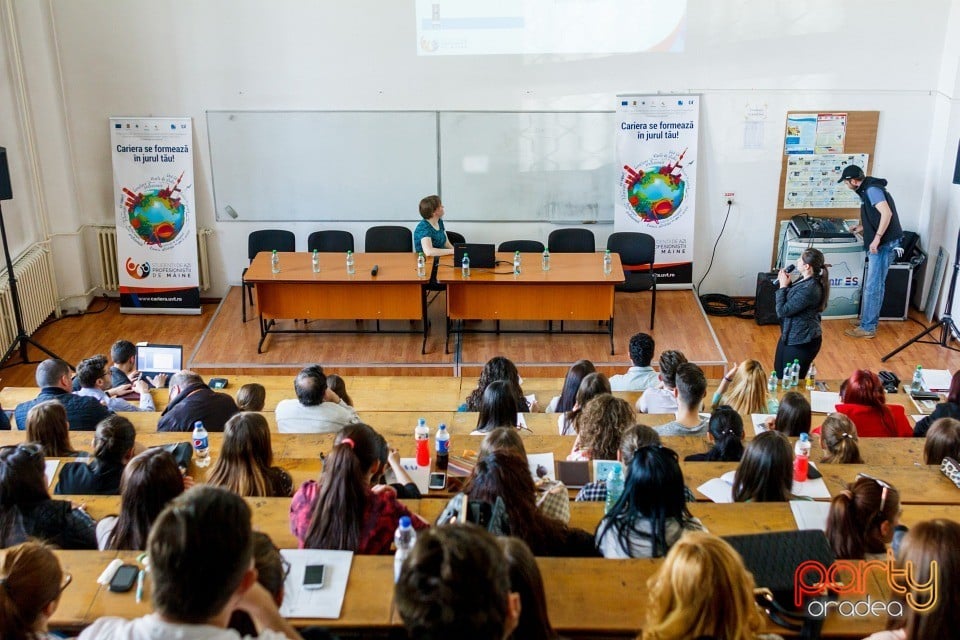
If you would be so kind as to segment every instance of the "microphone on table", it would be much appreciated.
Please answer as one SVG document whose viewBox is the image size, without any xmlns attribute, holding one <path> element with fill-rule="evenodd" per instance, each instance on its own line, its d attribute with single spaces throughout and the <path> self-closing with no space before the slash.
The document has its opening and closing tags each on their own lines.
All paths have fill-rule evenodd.
<svg viewBox="0 0 960 640">
<path fill-rule="evenodd" d="M 379 266 L 380 265 L 374 265 L 372 269 L 371 270 L 371 276 L 375 276 L 378 274 Z"/>
<path fill-rule="evenodd" d="M 790 264 L 792 265 L 787 266 L 784 270 L 787 275 L 791 274 L 796 268 L 794 264 Z M 779 280 L 779 278 L 777 277 L 772 279 L 772 283 L 777 284 L 778 284 Z"/>
</svg>

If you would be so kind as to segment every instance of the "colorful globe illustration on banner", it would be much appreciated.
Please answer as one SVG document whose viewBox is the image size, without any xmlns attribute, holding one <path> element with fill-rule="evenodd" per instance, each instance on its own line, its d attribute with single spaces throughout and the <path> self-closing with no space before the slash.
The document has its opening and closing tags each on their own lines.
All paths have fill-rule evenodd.
<svg viewBox="0 0 960 640">
<path fill-rule="evenodd" d="M 128 214 L 130 225 L 147 244 L 161 245 L 175 239 L 183 227 L 185 216 L 185 208 L 180 198 L 176 196 L 181 176 L 171 187 L 135 193 L 125 188 L 123 190 L 126 196 L 125 206 Z"/>
<path fill-rule="evenodd" d="M 655 223 L 668 219 L 677 212 L 684 199 L 687 184 L 683 177 L 680 162 L 684 154 L 681 154 L 676 162 L 649 167 L 644 170 L 624 166 L 625 178 L 626 196 L 630 206 L 642 221 Z"/>
</svg>

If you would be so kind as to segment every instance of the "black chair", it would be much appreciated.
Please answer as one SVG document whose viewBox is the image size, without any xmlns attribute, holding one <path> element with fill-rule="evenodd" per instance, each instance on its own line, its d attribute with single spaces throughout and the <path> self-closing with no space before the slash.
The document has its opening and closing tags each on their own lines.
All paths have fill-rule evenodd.
<svg viewBox="0 0 960 640">
<path fill-rule="evenodd" d="M 461 234 L 457 232 L 451 231 L 446 231 L 447 239 L 451 245 L 467 243 L 465 237 Z M 420 249 L 418 246 L 417 248 L 418 252 Z"/>
<path fill-rule="evenodd" d="M 654 264 L 656 256 L 655 240 L 651 235 L 637 232 L 615 232 L 608 237 L 607 248 L 611 251 L 619 254 L 624 268 L 625 282 L 615 286 L 615 291 L 634 292 L 651 291 L 651 303 L 650 330 L 654 328 L 656 297 L 656 275 L 654 271 Z M 645 267 L 643 271 L 637 270 L 641 266 Z"/>
<path fill-rule="evenodd" d="M 265 229 L 251 232 L 248 237 L 248 258 L 251 263 L 258 253 L 265 251 L 271 252 L 275 250 L 279 252 L 295 252 L 296 236 L 292 231 L 277 229 Z M 248 268 L 244 267 L 240 281 L 242 285 L 241 296 L 242 316 L 243 322 L 247 321 L 246 309 L 248 300 L 250 305 L 253 305 L 252 291 L 254 285 L 246 283 L 245 276 Z M 244 291 L 246 291 L 246 299 L 244 299 Z"/>
<path fill-rule="evenodd" d="M 413 235 L 410 229 L 400 226 L 375 226 L 367 229 L 365 236 L 365 252 L 372 253 L 408 253 L 413 251 Z"/>
<path fill-rule="evenodd" d="M 321 230 L 310 234 L 307 241 L 307 250 L 312 253 L 315 250 L 321 253 L 344 253 L 347 251 L 354 251 L 354 239 L 351 232 L 340 230 Z"/>
<path fill-rule="evenodd" d="M 594 234 L 589 229 L 575 228 L 566 228 L 552 231 L 548 237 L 548 248 L 551 253 L 592 253 L 596 251 Z"/>
<path fill-rule="evenodd" d="M 542 242 L 532 240 L 509 240 L 501 243 L 498 248 L 498 252 L 513 253 L 518 251 L 522 253 L 542 253 L 545 248 Z"/>
</svg>

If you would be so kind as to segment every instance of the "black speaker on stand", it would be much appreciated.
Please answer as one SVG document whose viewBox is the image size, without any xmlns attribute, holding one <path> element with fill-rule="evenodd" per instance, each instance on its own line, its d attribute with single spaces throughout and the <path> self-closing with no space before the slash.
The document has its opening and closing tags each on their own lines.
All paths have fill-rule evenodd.
<svg viewBox="0 0 960 640">
<path fill-rule="evenodd" d="M 12 363 L 3 367 L 21 364 L 30 364 L 27 347 L 29 343 L 52 358 L 61 359 L 57 355 L 39 343 L 35 341 L 25 332 L 22 317 L 22 310 L 11 256 L 5 231 L 5 225 L 1 207 L 0 209 L 0 233 L 4 254 L 17 334 L 13 341 L 0 360 L 0 364 L 5 363 L 16 350 L 20 351 L 20 362 Z M 0 147 L 0 201 L 13 199 L 11 180 L 5 147 Z"/>
</svg>

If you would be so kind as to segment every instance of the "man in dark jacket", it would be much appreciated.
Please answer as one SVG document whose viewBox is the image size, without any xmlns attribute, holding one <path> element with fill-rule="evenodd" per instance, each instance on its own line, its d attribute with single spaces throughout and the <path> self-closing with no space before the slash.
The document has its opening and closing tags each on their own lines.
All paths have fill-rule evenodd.
<svg viewBox="0 0 960 640">
<path fill-rule="evenodd" d="M 99 422 L 114 413 L 94 398 L 81 396 L 71 393 L 72 385 L 69 366 L 61 359 L 46 359 L 38 365 L 35 375 L 37 385 L 42 389 L 36 399 L 18 404 L 14 413 L 18 429 L 22 430 L 26 428 L 27 413 L 35 405 L 46 400 L 56 400 L 65 406 L 71 431 L 94 431 Z"/>
<path fill-rule="evenodd" d="M 169 394 L 170 402 L 163 412 L 158 423 L 158 432 L 191 432 L 196 421 L 201 421 L 207 431 L 222 432 L 226 421 L 239 411 L 233 398 L 227 394 L 214 392 L 207 386 L 199 375 L 191 371 L 182 370 L 171 376 L 169 383 Z"/>
</svg>

